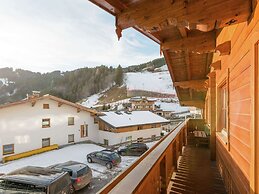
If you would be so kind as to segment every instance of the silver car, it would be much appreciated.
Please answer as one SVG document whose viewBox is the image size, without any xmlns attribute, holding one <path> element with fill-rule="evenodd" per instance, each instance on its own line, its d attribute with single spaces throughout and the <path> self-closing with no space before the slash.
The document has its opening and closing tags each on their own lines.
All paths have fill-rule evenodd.
<svg viewBox="0 0 259 194">
<path fill-rule="evenodd" d="M 91 181 L 92 177 L 92 171 L 88 165 L 74 161 L 69 161 L 67 162 L 58 164 L 50 166 L 50 168 L 51 168 L 64 171 L 69 173 L 74 190 L 79 190 L 83 188 L 88 185 Z"/>
</svg>

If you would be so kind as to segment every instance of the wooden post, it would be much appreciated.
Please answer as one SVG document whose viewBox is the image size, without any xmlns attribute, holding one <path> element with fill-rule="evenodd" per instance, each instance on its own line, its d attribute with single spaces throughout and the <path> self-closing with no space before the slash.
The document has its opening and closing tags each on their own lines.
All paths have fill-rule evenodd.
<svg viewBox="0 0 259 194">
<path fill-rule="evenodd" d="M 211 132 L 210 139 L 210 145 L 211 159 L 212 161 L 216 160 L 216 74 L 215 72 L 211 72 L 208 76 L 209 76 L 210 90 L 210 110 L 210 128 Z"/>
</svg>

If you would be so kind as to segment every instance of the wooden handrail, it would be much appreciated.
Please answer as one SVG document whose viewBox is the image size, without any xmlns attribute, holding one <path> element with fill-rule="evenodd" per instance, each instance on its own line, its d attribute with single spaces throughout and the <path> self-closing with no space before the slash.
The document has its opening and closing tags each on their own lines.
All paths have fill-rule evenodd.
<svg viewBox="0 0 259 194">
<path fill-rule="evenodd" d="M 189 119 L 185 120 L 187 121 L 181 123 L 172 131 L 165 136 L 156 144 L 144 154 L 135 162 L 128 168 L 116 177 L 104 188 L 101 191 L 97 192 L 101 194 L 112 193 L 118 193 L 122 191 L 124 192 L 122 193 L 134 193 L 134 191 L 138 188 L 142 181 L 149 173 L 153 166 L 158 162 L 160 158 L 175 139 L 178 134 L 186 127 L 186 123 Z"/>
</svg>

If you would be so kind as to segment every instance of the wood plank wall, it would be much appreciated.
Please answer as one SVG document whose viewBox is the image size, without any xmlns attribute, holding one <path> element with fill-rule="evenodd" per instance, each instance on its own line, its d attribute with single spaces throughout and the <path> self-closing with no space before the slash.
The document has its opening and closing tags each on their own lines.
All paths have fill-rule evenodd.
<svg viewBox="0 0 259 194">
<path fill-rule="evenodd" d="M 249 182 L 253 181 L 249 174 L 252 170 L 254 161 L 251 158 L 254 143 L 250 141 L 252 136 L 254 135 L 252 130 L 254 117 L 253 111 L 254 107 L 253 97 L 255 94 L 255 90 L 253 81 L 254 57 L 253 53 L 254 51 L 255 34 L 259 33 L 259 9 L 258 5 L 252 18 L 249 22 L 243 23 L 225 28 L 218 34 L 217 41 L 217 45 L 229 40 L 231 41 L 231 55 L 220 57 L 218 55 L 214 55 L 213 61 L 221 60 L 221 70 L 216 70 L 216 80 L 218 88 L 225 78 L 229 78 L 229 120 L 228 124 L 229 134 L 229 140 L 228 145 L 225 145 L 223 140 L 222 142 L 219 135 L 217 143 L 221 143 L 225 149 L 218 150 L 219 146 L 217 146 L 217 152 L 221 152 L 223 155 L 230 156 L 240 170 L 241 174 L 234 171 L 227 176 L 229 184 L 233 184 L 234 177 L 239 176 L 245 177 Z M 222 165 L 226 165 L 221 169 L 226 169 L 231 168 L 229 163 L 222 162 L 223 158 L 218 155 L 218 162 Z M 249 188 L 232 188 L 231 193 L 237 190 L 241 191 L 249 191 Z M 240 184 L 238 186 L 248 187 L 250 184 Z M 219 111 L 217 112 L 217 123 L 219 123 Z M 217 104 L 219 107 L 219 96 L 218 94 Z M 231 188 L 234 185 L 227 185 Z M 207 99 L 209 99 L 209 94 L 208 92 Z M 239 184 L 238 181 L 234 184 Z M 207 114 L 206 119 L 209 118 Z M 204 106 L 208 108 L 208 105 Z M 224 171 L 223 174 L 227 174 Z"/>
</svg>

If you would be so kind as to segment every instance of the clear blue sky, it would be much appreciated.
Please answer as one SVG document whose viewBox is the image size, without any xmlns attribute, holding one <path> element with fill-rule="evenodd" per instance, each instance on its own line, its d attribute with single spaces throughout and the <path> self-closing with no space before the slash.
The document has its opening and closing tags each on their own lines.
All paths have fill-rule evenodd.
<svg viewBox="0 0 259 194">
<path fill-rule="evenodd" d="M 91 67 L 102 64 L 115 67 L 119 65 L 126 66 L 146 62 L 154 59 L 160 57 L 159 46 L 154 42 L 133 29 L 123 30 L 123 36 L 119 42 L 115 33 L 114 17 L 105 12 L 87 0 L 0 0 L 0 67 L 7 67 L 21 68 L 34 71 L 45 72 L 56 70 L 71 70 L 86 66 Z"/>
</svg>

